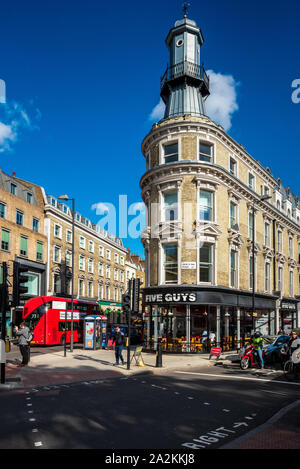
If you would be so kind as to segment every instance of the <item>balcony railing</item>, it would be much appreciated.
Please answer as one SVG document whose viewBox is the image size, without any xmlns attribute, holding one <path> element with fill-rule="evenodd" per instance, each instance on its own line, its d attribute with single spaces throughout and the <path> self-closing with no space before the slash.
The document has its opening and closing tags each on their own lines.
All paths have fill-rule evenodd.
<svg viewBox="0 0 300 469">
<path fill-rule="evenodd" d="M 189 61 L 184 61 L 171 67 L 168 67 L 165 73 L 161 79 L 161 90 L 166 82 L 171 80 L 175 80 L 175 79 L 185 75 L 194 78 L 198 79 L 203 80 L 208 90 L 209 88 L 209 78 L 205 71 L 203 66 L 194 63 Z"/>
</svg>

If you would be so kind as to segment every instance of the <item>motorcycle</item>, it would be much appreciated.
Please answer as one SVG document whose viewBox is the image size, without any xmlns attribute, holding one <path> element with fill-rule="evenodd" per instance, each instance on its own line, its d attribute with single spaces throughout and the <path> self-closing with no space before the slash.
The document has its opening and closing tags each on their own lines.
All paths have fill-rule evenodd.
<svg viewBox="0 0 300 469">
<path fill-rule="evenodd" d="M 251 367 L 259 366 L 260 367 L 261 365 L 259 356 L 253 345 L 249 344 L 245 349 L 241 355 L 240 365 L 241 369 L 245 370 Z M 263 358 L 265 354 L 263 350 Z"/>
</svg>

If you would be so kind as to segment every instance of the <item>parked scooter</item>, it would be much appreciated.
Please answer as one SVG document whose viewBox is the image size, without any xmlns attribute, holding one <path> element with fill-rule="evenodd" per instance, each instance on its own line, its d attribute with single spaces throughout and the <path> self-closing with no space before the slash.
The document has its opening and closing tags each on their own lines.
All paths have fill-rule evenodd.
<svg viewBox="0 0 300 469">
<path fill-rule="evenodd" d="M 251 367 L 256 367 L 256 366 L 260 367 L 261 365 L 259 356 L 253 345 L 249 344 L 245 349 L 241 356 L 241 358 L 240 365 L 241 369 L 245 370 Z M 263 358 L 265 354 L 263 350 Z"/>
</svg>

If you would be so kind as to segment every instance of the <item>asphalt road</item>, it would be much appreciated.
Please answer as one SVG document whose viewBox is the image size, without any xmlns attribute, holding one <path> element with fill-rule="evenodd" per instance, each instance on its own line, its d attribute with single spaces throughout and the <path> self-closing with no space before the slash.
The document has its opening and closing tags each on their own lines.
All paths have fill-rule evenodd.
<svg viewBox="0 0 300 469">
<path fill-rule="evenodd" d="M 121 377 L 76 384 L 37 388 L 32 390 L 6 393 L 1 395 L 0 402 L 1 425 L 0 430 L 0 448 L 27 449 L 35 448 L 46 449 L 103 449 L 107 450 L 120 449 L 171 449 L 179 451 L 213 449 L 219 448 L 265 422 L 283 407 L 295 401 L 299 396 L 299 387 L 279 380 L 276 373 L 264 377 L 254 371 L 246 374 L 235 367 L 225 368 L 217 367 L 205 368 L 181 372 L 177 370 L 165 374 L 153 375 L 148 372 L 129 377 Z"/>
</svg>

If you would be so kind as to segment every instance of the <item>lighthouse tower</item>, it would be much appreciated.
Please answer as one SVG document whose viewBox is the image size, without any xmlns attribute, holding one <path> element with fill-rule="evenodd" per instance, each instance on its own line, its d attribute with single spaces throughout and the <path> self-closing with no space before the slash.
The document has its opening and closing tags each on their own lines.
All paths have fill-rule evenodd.
<svg viewBox="0 0 300 469">
<path fill-rule="evenodd" d="M 189 19 L 184 15 L 183 19 L 176 22 L 173 28 L 170 30 L 166 39 L 166 44 L 169 50 L 170 60 L 170 64 L 167 69 L 161 80 L 161 96 L 166 106 L 164 119 L 185 115 L 200 116 L 205 116 L 205 100 L 209 94 L 209 79 L 200 61 L 200 49 L 204 41 L 201 29 L 197 26 L 195 22 Z"/>
</svg>

